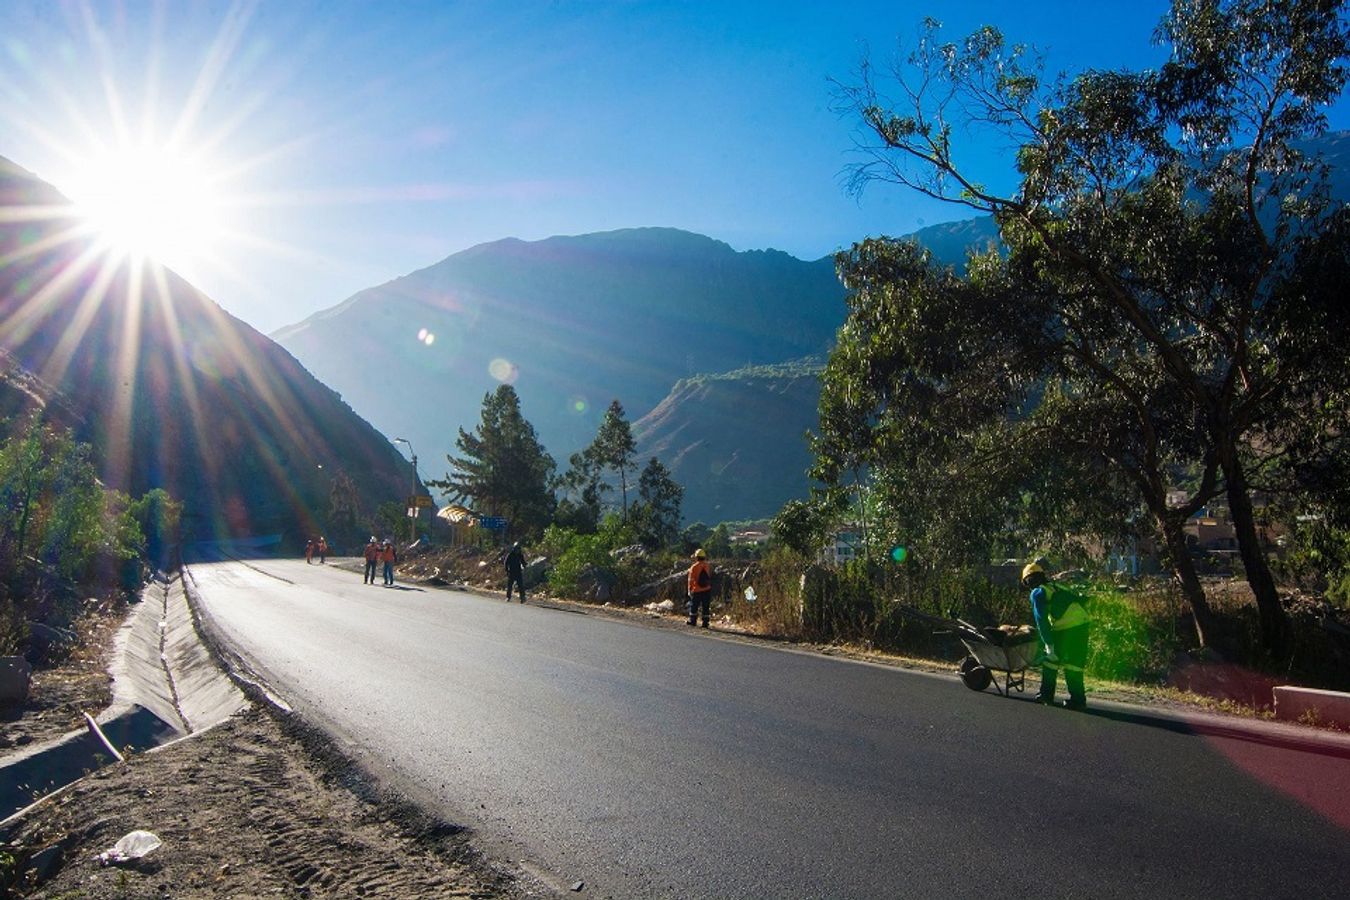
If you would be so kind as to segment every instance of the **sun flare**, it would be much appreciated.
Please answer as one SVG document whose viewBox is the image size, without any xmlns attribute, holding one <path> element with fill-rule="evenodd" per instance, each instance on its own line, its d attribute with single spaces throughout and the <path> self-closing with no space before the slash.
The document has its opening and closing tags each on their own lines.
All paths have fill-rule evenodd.
<svg viewBox="0 0 1350 900">
<path fill-rule="evenodd" d="M 201 157 L 163 147 L 141 146 L 106 148 L 90 156 L 77 170 L 68 190 L 80 213 L 109 251 L 138 260 L 151 259 L 188 275 L 209 256 L 226 231 L 225 197 L 220 192 L 218 170 Z"/>
</svg>

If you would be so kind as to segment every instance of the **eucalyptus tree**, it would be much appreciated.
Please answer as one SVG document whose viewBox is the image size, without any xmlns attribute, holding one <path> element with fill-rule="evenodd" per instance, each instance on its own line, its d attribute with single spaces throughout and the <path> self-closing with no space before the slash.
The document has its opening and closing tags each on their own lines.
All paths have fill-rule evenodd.
<svg viewBox="0 0 1350 900">
<path fill-rule="evenodd" d="M 627 521 L 628 513 L 627 490 L 627 474 L 634 466 L 636 447 L 630 424 L 626 419 L 624 409 L 619 400 L 615 398 L 607 409 L 593 442 L 584 452 L 603 467 L 612 470 L 619 478 L 622 501 L 623 520 Z"/>
<path fill-rule="evenodd" d="M 986 26 L 961 43 L 942 43 L 932 19 L 914 53 L 882 80 L 865 61 L 857 83 L 839 87 L 841 103 L 858 118 L 862 159 L 852 170 L 852 187 L 887 181 L 995 216 L 1008 257 L 1001 262 L 986 258 L 966 279 L 972 290 L 1005 290 L 1007 340 L 1045 358 L 1046 368 L 1066 382 L 1066 394 L 1121 414 L 1115 423 L 1098 422 L 1139 465 L 1131 476 L 1166 535 L 1167 505 L 1155 509 L 1156 484 L 1178 460 L 1198 474 L 1187 509 L 1220 489 L 1231 511 L 1244 567 L 1259 606 L 1263 643 L 1277 657 L 1287 653 L 1288 626 L 1261 543 L 1253 498 L 1255 477 L 1298 446 L 1307 428 L 1327 425 L 1311 413 L 1342 388 L 1349 369 L 1346 310 L 1326 278 L 1307 279 L 1305 269 L 1343 265 L 1346 211 L 1329 199 L 1324 166 L 1305 155 L 1303 141 L 1325 131 L 1324 108 L 1343 90 L 1350 37 L 1344 3 L 1325 0 L 1176 0 L 1156 31 L 1171 56 L 1157 71 L 1091 71 L 1067 80 L 1046 81 L 1035 53 Z M 1016 146 L 1019 184 L 1009 193 L 982 184 L 962 161 L 955 135 L 972 130 L 977 139 Z M 1342 434 L 1348 425 L 1343 407 L 1332 414 Z M 1008 372 L 1014 394 L 1025 371 Z"/>
<path fill-rule="evenodd" d="M 669 470 L 655 457 L 651 457 L 640 474 L 638 485 L 639 499 L 633 510 L 633 518 L 641 542 L 650 549 L 657 549 L 672 546 L 679 538 L 679 529 L 684 488 L 673 479 Z"/>
</svg>

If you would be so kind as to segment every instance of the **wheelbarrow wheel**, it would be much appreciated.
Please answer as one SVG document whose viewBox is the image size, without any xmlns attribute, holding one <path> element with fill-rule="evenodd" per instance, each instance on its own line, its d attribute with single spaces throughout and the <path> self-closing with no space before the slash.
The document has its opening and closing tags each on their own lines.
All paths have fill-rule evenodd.
<svg viewBox="0 0 1350 900">
<path fill-rule="evenodd" d="M 989 668 L 981 665 L 974 656 L 967 656 L 962 662 L 959 668 L 959 674 L 965 686 L 974 691 L 983 691 L 992 683 L 992 674 Z"/>
</svg>

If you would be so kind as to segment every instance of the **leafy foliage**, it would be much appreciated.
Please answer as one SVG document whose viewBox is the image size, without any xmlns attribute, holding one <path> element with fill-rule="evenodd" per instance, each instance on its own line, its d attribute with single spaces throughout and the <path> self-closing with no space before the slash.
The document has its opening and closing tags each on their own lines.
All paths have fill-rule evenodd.
<svg viewBox="0 0 1350 900">
<path fill-rule="evenodd" d="M 639 501 L 633 508 L 630 519 L 640 543 L 652 550 L 673 546 L 678 539 L 683 488 L 673 480 L 668 469 L 655 457 L 651 457 L 641 473 L 639 480 Z"/>
<path fill-rule="evenodd" d="M 0 652 L 13 652 L 29 618 L 64 625 L 73 617 L 76 591 L 82 585 L 98 588 L 114 585 L 130 589 L 139 584 L 138 571 L 120 573 L 123 564 L 135 558 L 145 541 L 136 519 L 143 516 L 149 524 L 174 526 L 176 509 L 163 492 L 153 493 L 129 508 L 125 496 L 103 489 L 96 476 L 88 445 L 76 443 L 68 432 L 51 427 L 35 416 L 16 424 L 9 423 L 9 431 L 0 445 L 0 644 Z M 173 530 L 155 532 L 161 540 Z M 163 511 L 161 515 L 146 515 L 152 509 Z"/>
<path fill-rule="evenodd" d="M 611 402 L 599 427 L 595 439 L 586 452 L 600 468 L 611 470 L 619 477 L 622 501 L 622 510 L 625 521 L 628 517 L 627 482 L 628 471 L 633 468 L 636 445 L 622 405 L 616 398 Z"/>
<path fill-rule="evenodd" d="M 830 485 L 870 469 L 890 509 L 956 562 L 992 535 L 1025 495 L 1058 479 L 1105 487 L 1093 504 L 1061 511 L 1059 530 L 1126 523 L 1139 503 L 1154 519 L 1204 638 L 1209 611 L 1180 532 L 1183 519 L 1218 494 L 1228 499 L 1245 567 L 1260 607 L 1264 647 L 1277 658 L 1286 653 L 1288 631 L 1257 531 L 1252 496 L 1256 483 L 1334 435 L 1350 434 L 1344 406 L 1330 424 L 1324 399 L 1344 394 L 1350 358 L 1343 336 L 1350 321 L 1333 273 L 1345 272 L 1347 212 L 1327 200 L 1325 172 L 1298 144 L 1326 127 L 1320 110 L 1343 89 L 1350 32 L 1338 2 L 1176 1 L 1158 31 L 1173 53 L 1159 72 L 1092 71 L 1067 81 L 1045 83 L 1035 54 L 986 26 L 959 44 L 942 43 L 931 20 L 907 70 L 898 71 L 899 106 L 884 99 L 867 64 L 860 85 L 841 87 L 840 98 L 860 123 L 865 161 L 852 170 L 855 190 L 880 179 L 995 215 L 1007 253 L 972 257 L 964 277 L 932 264 L 918 248 L 883 239 L 864 242 L 838 260 L 851 295 L 849 319 L 826 371 L 817 473 Z M 976 182 L 958 160 L 957 123 L 1018 146 L 1019 189 L 1005 197 Z M 1167 502 L 1179 472 L 1199 473 L 1181 505 Z"/>
</svg>

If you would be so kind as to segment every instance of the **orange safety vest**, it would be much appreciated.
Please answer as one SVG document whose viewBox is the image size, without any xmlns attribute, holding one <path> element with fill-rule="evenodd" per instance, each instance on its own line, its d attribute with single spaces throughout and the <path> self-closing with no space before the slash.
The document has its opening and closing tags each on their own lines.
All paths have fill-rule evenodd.
<svg viewBox="0 0 1350 900">
<path fill-rule="evenodd" d="M 704 560 L 697 560 L 690 568 L 688 574 L 688 593 L 692 594 L 696 593 L 707 592 L 711 590 L 711 579 L 708 563 Z"/>
<path fill-rule="evenodd" d="M 393 546 L 383 548 L 379 558 L 384 562 L 391 563 L 396 561 L 396 555 Z"/>
<path fill-rule="evenodd" d="M 368 544 L 365 549 L 365 559 L 368 561 L 376 561 L 379 555 L 379 549 L 377 545 L 373 544 Z"/>
</svg>

